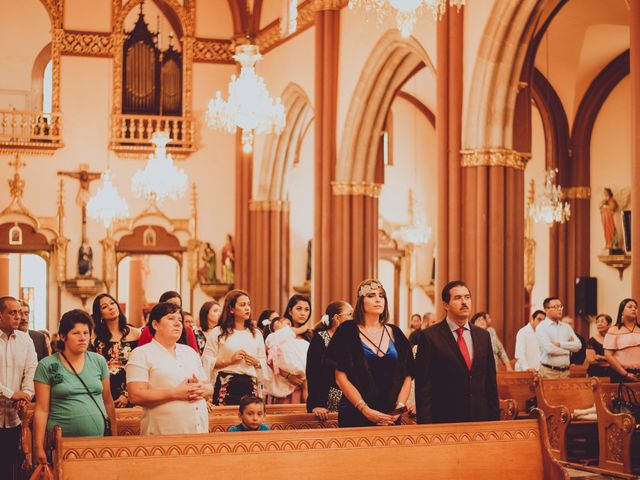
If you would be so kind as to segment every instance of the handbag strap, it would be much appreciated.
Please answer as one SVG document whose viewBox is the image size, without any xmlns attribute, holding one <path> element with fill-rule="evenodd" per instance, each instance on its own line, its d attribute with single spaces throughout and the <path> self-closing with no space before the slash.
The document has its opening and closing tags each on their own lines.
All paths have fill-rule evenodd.
<svg viewBox="0 0 640 480">
<path fill-rule="evenodd" d="M 634 390 L 623 383 L 619 383 L 618 388 L 618 393 L 617 397 L 621 400 L 635 405 L 639 405 L 638 401 L 635 394 Z"/>
<path fill-rule="evenodd" d="M 79 375 L 73 366 L 66 357 L 62 351 L 59 351 L 60 354 L 68 364 L 71 368 L 76 377 L 78 378 L 84 387 L 87 393 L 98 409 L 105 422 L 107 421 L 107 417 L 103 414 L 102 410 L 85 383 Z M 85 362 L 86 360 L 86 354 L 85 356 Z"/>
</svg>

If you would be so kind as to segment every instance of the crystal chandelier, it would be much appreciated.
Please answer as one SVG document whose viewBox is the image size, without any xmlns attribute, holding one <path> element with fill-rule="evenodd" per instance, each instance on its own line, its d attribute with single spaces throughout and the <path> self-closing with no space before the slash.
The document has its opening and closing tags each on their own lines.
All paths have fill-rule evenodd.
<svg viewBox="0 0 640 480">
<path fill-rule="evenodd" d="M 553 184 L 558 171 L 556 168 L 545 172 L 545 181 L 542 189 L 538 191 L 534 201 L 529 206 L 529 215 L 536 223 L 543 222 L 550 226 L 554 223 L 563 223 L 569 220 L 571 214 L 570 207 L 570 203 L 562 201 L 562 191 L 560 186 Z"/>
<path fill-rule="evenodd" d="M 404 244 L 412 247 L 427 244 L 431 240 L 432 234 L 432 229 L 425 223 L 423 215 L 417 213 L 416 208 L 417 200 L 416 200 L 412 189 L 409 189 L 409 196 L 408 208 L 409 212 L 409 223 L 400 227 L 392 233 L 392 238 L 401 240 Z"/>
<path fill-rule="evenodd" d="M 256 74 L 254 64 L 262 58 L 256 45 L 246 44 L 237 47 L 233 58 L 241 64 L 240 76 L 233 75 L 229 87 L 229 95 L 227 101 L 223 100 L 220 90 L 216 92 L 215 98 L 209 101 L 206 117 L 207 122 L 210 127 L 233 133 L 239 127 L 242 131 L 242 140 L 243 150 L 246 154 L 251 152 L 255 133 L 280 133 L 284 127 L 285 121 L 284 108 L 279 97 L 273 100 L 270 96 L 262 77 Z"/>
<path fill-rule="evenodd" d="M 407 38 L 411 33 L 415 25 L 418 16 L 425 7 L 430 9 L 436 19 L 440 19 L 446 12 L 447 4 L 458 9 L 465 4 L 465 0 L 349 0 L 348 8 L 361 8 L 368 12 L 374 11 L 380 23 L 386 17 L 395 14 L 397 26 L 403 37 Z"/>
<path fill-rule="evenodd" d="M 108 167 L 101 177 L 103 184 L 97 190 L 95 195 L 88 200 L 86 207 L 88 216 L 103 223 L 104 227 L 108 228 L 115 219 L 124 218 L 129 215 L 128 203 L 121 197 L 112 182 L 112 175 Z"/>
<path fill-rule="evenodd" d="M 187 175 L 182 169 L 175 166 L 171 155 L 166 153 L 166 146 L 170 141 L 169 133 L 164 131 L 157 131 L 152 136 L 151 142 L 155 145 L 155 150 L 154 154 L 150 154 L 148 161 L 144 169 L 139 169 L 132 178 L 132 190 L 136 196 L 154 197 L 159 201 L 166 198 L 175 199 L 184 195 L 187 187 Z"/>
</svg>

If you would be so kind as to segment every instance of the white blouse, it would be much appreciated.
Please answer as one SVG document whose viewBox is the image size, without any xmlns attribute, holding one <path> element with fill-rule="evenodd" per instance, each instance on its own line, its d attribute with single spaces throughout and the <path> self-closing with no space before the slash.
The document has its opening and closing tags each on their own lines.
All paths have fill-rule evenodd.
<svg viewBox="0 0 640 480">
<path fill-rule="evenodd" d="M 216 326 L 208 333 L 206 345 L 201 360 L 205 371 L 210 377 L 213 384 L 217 375 L 215 364 L 218 359 L 228 361 L 238 350 L 243 350 L 248 354 L 258 359 L 262 368 L 258 369 L 242 361 L 225 366 L 222 371 L 231 373 L 248 375 L 263 380 L 269 373 L 266 361 L 266 355 L 263 335 L 257 329 L 254 336 L 249 329 L 241 330 L 235 330 L 225 338 L 218 340 L 221 330 L 220 326 Z"/>
<path fill-rule="evenodd" d="M 208 378 L 202 368 L 198 355 L 191 347 L 180 344 L 176 344 L 175 356 L 161 344 L 154 339 L 149 343 L 133 350 L 126 366 L 126 373 L 127 383 L 134 382 L 147 382 L 151 388 L 173 388 L 195 375 L 200 381 L 209 382 Z M 206 400 L 192 402 L 177 400 L 167 402 L 154 407 L 144 407 L 144 412 L 141 421 L 140 430 L 142 435 L 154 435 L 204 433 L 208 433 L 208 414 Z"/>
</svg>

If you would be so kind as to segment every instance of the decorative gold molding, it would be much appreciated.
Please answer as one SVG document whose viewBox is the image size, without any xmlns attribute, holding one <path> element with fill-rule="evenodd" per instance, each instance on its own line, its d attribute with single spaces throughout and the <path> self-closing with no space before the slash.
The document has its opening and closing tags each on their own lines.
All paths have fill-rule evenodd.
<svg viewBox="0 0 640 480">
<path fill-rule="evenodd" d="M 276 212 L 285 211 L 289 211 L 290 207 L 290 203 L 288 201 L 276 200 L 251 200 L 249 204 L 249 211 L 272 211 Z"/>
<path fill-rule="evenodd" d="M 108 57 L 113 56 L 113 39 L 111 33 L 75 31 L 65 30 L 61 40 L 61 54 L 70 55 Z"/>
<path fill-rule="evenodd" d="M 281 18 L 277 19 L 258 32 L 256 36 L 256 43 L 259 47 L 262 53 L 266 53 L 295 35 L 300 33 L 313 25 L 315 21 L 315 14 L 317 10 L 315 0 L 307 0 L 298 6 L 297 27 L 294 33 L 283 37 L 281 27 Z M 345 3 L 343 7 L 347 4 Z"/>
<path fill-rule="evenodd" d="M 380 194 L 382 186 L 381 184 L 366 182 L 338 182 L 336 181 L 331 183 L 333 195 L 360 195 L 378 198 Z"/>
<path fill-rule="evenodd" d="M 348 5 L 348 0 L 314 0 L 314 7 L 316 11 L 327 10 L 339 10 L 343 8 Z"/>
<path fill-rule="evenodd" d="M 562 200 L 570 199 L 579 200 L 587 200 L 591 199 L 591 188 L 586 186 L 575 186 L 573 187 L 562 187 Z"/>
<path fill-rule="evenodd" d="M 232 64 L 236 62 L 233 58 L 235 47 L 235 42 L 231 40 L 219 39 L 196 38 L 194 42 L 193 51 L 193 62 L 218 63 L 227 63 Z"/>
<path fill-rule="evenodd" d="M 531 157 L 531 153 L 525 153 L 507 149 L 493 148 L 487 149 L 461 150 L 462 157 L 461 162 L 461 167 L 478 167 L 482 166 L 493 167 L 501 167 L 512 168 L 520 170 L 524 170 L 528 161 Z"/>
<path fill-rule="evenodd" d="M 631 255 L 627 253 L 617 254 L 599 255 L 598 258 L 601 262 L 609 266 L 618 270 L 620 280 L 622 280 L 624 271 L 631 263 L 632 259 Z"/>
</svg>

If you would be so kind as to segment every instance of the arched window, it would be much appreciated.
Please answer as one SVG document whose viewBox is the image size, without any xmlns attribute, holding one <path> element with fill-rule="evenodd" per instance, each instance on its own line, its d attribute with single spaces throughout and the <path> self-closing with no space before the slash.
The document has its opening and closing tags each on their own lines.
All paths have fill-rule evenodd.
<svg viewBox="0 0 640 480">
<path fill-rule="evenodd" d="M 50 114 L 52 110 L 52 97 L 53 91 L 52 68 L 52 62 L 50 59 L 44 70 L 43 80 L 42 97 L 42 111 L 46 114 Z"/>
</svg>

